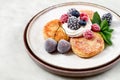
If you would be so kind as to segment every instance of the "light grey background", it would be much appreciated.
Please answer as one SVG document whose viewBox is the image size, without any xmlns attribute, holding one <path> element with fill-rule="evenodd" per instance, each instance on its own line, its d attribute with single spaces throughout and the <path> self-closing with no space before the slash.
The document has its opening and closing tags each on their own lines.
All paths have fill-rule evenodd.
<svg viewBox="0 0 120 80">
<path fill-rule="evenodd" d="M 111 9 L 118 13 L 120 16 L 120 1 L 118 0 L 0 0 L 0 80 L 119 80 L 120 78 L 120 63 L 118 63 L 115 67 L 108 71 L 102 74 L 96 76 L 85 78 L 70 78 L 58 76 L 50 73 L 42 69 L 35 64 L 28 55 L 25 49 L 23 42 L 23 32 L 26 25 L 31 18 L 38 12 L 52 5 L 65 2 L 75 1 L 79 1 L 90 2 L 102 5 Z"/>
</svg>

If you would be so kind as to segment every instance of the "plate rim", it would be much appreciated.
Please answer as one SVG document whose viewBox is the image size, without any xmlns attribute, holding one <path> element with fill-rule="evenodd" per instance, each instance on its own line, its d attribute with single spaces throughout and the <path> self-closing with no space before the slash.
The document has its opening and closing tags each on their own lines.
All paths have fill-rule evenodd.
<svg viewBox="0 0 120 80">
<path fill-rule="evenodd" d="M 60 69 L 74 71 L 81 71 L 90 70 L 97 69 L 104 66 L 108 65 L 112 63 L 120 58 L 120 55 L 111 61 L 107 63 L 103 64 L 102 65 L 90 68 L 80 69 L 76 69 L 72 68 L 74 69 L 70 68 L 66 68 L 54 65 L 51 64 L 46 62 L 41 59 L 36 55 L 35 54 L 30 47 L 27 39 L 27 32 L 30 25 L 31 24 L 33 24 L 31 23 L 39 17 L 37 16 L 39 16 L 50 10 L 55 8 L 64 6 L 69 5 L 86 5 L 98 7 L 105 9 L 106 9 L 112 12 L 118 16 L 120 19 L 120 17 L 117 13 L 112 10 L 108 8 L 97 4 L 86 2 L 65 2 L 67 3 L 62 3 L 51 6 L 39 12 L 35 15 L 34 15 L 30 21 L 29 21 L 24 30 L 23 38 L 24 40 L 24 44 L 29 53 L 30 54 L 40 62 L 41 62 L 49 66 L 54 67 Z"/>
<path fill-rule="evenodd" d="M 120 58 L 117 59 L 109 64 L 99 68 L 88 70 L 74 70 L 76 71 L 68 70 L 61 69 L 54 67 L 50 66 L 42 62 L 37 60 L 35 57 L 36 56 L 31 55 L 29 51 L 28 53 L 30 54 L 28 54 L 37 65 L 50 72 L 58 75 L 70 77 L 83 77 L 90 76 L 94 75 L 99 74 L 110 69 L 116 64 L 120 61 Z"/>
</svg>

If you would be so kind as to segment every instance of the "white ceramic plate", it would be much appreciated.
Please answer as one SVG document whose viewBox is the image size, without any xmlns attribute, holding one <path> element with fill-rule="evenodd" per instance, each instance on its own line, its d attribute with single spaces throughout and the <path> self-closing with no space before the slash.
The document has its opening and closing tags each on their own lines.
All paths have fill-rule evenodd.
<svg viewBox="0 0 120 80">
<path fill-rule="evenodd" d="M 56 6 L 48 8 L 37 14 L 32 20 L 28 27 L 26 36 L 28 45 L 32 52 L 43 61 L 53 66 L 62 68 L 71 69 L 87 69 L 101 66 L 102 65 L 106 64 L 111 61 L 118 57 L 120 54 L 120 46 L 119 48 L 120 42 L 120 34 L 119 36 L 120 28 L 120 17 L 110 10 L 106 8 L 99 6 L 93 5 L 86 3 L 88 4 L 79 4 L 75 3 L 77 4 L 61 5 L 56 7 Z M 50 54 L 45 51 L 44 45 L 45 41 L 43 37 L 43 28 L 46 23 L 54 19 L 59 19 L 62 14 L 67 12 L 69 8 L 76 8 L 78 10 L 82 10 L 86 9 L 96 11 L 102 16 L 105 13 L 109 12 L 113 15 L 113 19 L 111 27 L 112 29 L 113 27 L 114 31 L 112 35 L 112 39 L 113 45 L 106 48 L 105 49 L 104 51 L 97 55 L 91 58 L 87 59 L 81 58 L 77 56 L 73 53 L 65 54 L 60 54 L 58 53 L 54 54 Z"/>
</svg>

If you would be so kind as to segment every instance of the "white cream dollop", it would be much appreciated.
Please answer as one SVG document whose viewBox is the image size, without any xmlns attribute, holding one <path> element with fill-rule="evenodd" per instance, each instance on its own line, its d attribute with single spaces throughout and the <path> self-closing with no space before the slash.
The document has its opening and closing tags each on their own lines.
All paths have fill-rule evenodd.
<svg viewBox="0 0 120 80">
<path fill-rule="evenodd" d="M 83 33 L 87 30 L 91 30 L 92 21 L 91 23 L 90 19 L 88 19 L 87 24 L 85 26 L 81 26 L 79 29 L 75 30 L 71 30 L 71 29 L 67 27 L 67 23 L 64 23 L 62 26 L 64 29 L 66 33 L 69 37 L 77 37 L 82 36 Z"/>
</svg>

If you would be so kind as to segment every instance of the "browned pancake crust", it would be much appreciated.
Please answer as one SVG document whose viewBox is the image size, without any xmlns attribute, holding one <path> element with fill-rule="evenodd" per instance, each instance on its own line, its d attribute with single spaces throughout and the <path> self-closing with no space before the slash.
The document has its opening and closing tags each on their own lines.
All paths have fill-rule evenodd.
<svg viewBox="0 0 120 80">
<path fill-rule="evenodd" d="M 94 38 L 89 40 L 83 37 L 75 38 L 71 38 L 70 41 L 72 48 L 73 52 L 77 55 L 81 57 L 88 58 L 94 56 L 98 54 L 102 51 L 103 51 L 104 47 L 104 41 L 102 37 L 99 33 L 95 33 L 94 31 Z"/>
<path fill-rule="evenodd" d="M 56 40 L 56 41 L 60 41 L 58 40 L 63 39 L 68 40 L 69 38 L 62 27 L 60 26 L 62 25 L 58 19 L 54 19 L 56 20 L 53 20 L 47 23 L 44 27 L 43 31 L 44 37 L 45 39 L 50 38 L 52 38 Z"/>
</svg>

